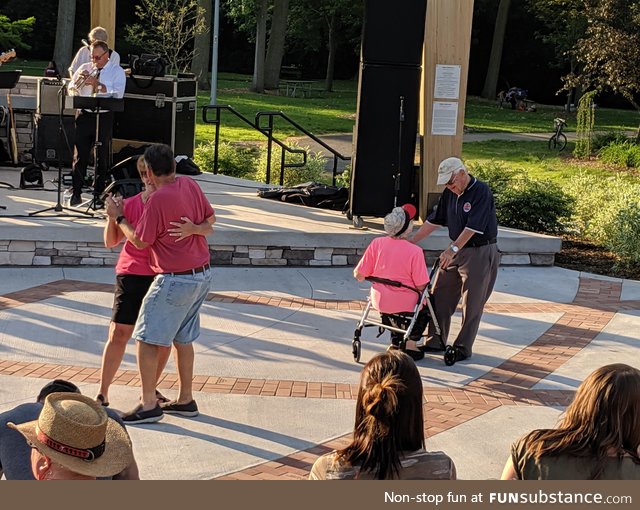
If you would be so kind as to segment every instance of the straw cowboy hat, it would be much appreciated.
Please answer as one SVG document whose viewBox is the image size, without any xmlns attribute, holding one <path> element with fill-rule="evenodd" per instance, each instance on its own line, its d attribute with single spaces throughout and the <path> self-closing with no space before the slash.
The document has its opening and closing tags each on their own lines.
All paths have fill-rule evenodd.
<svg viewBox="0 0 640 510">
<path fill-rule="evenodd" d="M 132 462 L 133 456 L 130 438 L 124 428 L 114 420 L 108 417 L 104 409 L 92 399 L 80 394 L 70 393 L 51 393 L 46 399 L 38 420 L 17 425 L 10 423 L 6 424 L 21 433 L 30 445 L 56 463 L 73 472 L 88 476 L 107 477 L 120 473 Z"/>
</svg>

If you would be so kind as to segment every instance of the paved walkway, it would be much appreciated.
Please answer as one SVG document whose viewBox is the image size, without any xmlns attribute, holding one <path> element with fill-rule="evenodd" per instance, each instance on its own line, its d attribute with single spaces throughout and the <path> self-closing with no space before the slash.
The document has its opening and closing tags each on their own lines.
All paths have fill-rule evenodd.
<svg viewBox="0 0 640 510">
<path fill-rule="evenodd" d="M 196 345 L 195 389 L 201 415 L 194 419 L 166 416 L 161 423 L 129 427 L 143 479 L 305 479 L 314 459 L 346 441 L 353 426 L 354 401 L 361 365 L 354 362 L 350 351 L 351 335 L 363 306 L 368 286 L 353 281 L 350 268 L 217 268 L 214 287 L 202 310 L 202 335 Z M 511 442 L 530 428 L 552 426 L 582 379 L 599 365 L 624 361 L 640 368 L 640 282 L 611 279 L 555 268 L 501 267 L 495 291 L 487 306 L 472 359 L 446 368 L 440 356 L 429 356 L 418 364 L 425 388 L 425 429 L 428 449 L 444 449 L 456 462 L 460 479 L 499 478 Z M 100 359 L 111 307 L 113 278 L 112 269 L 49 268 L 21 270 L 0 268 L 0 412 L 32 399 L 44 382 L 57 377 L 71 379 L 89 396 L 96 393 Z M 130 344 L 110 395 L 112 407 L 122 410 L 134 406 L 139 393 L 134 346 Z M 385 348 L 385 340 L 367 329 L 363 343 L 363 363 Z M 170 397 L 174 394 L 177 379 L 172 362 L 159 385 Z M 453 334 L 460 319 L 455 317 Z"/>
</svg>

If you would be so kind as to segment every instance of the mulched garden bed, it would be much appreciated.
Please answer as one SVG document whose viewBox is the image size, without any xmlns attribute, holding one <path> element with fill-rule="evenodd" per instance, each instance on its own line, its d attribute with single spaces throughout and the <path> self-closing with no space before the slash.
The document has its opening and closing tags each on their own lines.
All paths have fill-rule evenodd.
<svg viewBox="0 0 640 510">
<path fill-rule="evenodd" d="M 604 248 L 582 240 L 567 238 L 563 238 L 561 252 L 555 255 L 555 265 L 569 269 L 620 278 L 640 280 L 640 266 L 624 267 L 620 268 L 616 266 L 616 258 L 613 253 Z"/>
</svg>

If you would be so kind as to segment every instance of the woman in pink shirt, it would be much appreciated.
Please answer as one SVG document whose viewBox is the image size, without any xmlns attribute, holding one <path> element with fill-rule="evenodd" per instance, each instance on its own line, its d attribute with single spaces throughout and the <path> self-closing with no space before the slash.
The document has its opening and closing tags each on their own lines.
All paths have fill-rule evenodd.
<svg viewBox="0 0 640 510">
<path fill-rule="evenodd" d="M 409 204 L 402 207 L 396 207 L 384 218 L 384 226 L 387 236 L 374 239 L 368 247 L 354 270 L 354 276 L 359 282 L 370 276 L 393 280 L 422 291 L 430 281 L 422 248 L 408 241 L 413 229 L 412 217 L 415 213 L 415 208 Z M 410 318 L 418 298 L 418 294 L 412 290 L 402 287 L 395 287 L 375 282 L 372 285 L 370 295 L 373 307 L 380 312 L 383 324 L 406 329 L 405 325 L 394 316 L 400 314 Z M 424 357 L 424 353 L 417 348 L 416 341 L 420 339 L 429 319 L 428 311 L 424 307 L 415 324 L 410 338 L 406 344 L 406 351 L 416 362 Z M 392 346 L 398 346 L 404 335 L 391 331 Z"/>
<path fill-rule="evenodd" d="M 108 339 L 105 345 L 102 360 L 100 386 L 96 401 L 105 406 L 109 405 L 109 388 L 122 361 L 128 341 L 131 337 L 143 300 L 156 274 L 150 266 L 149 248 L 139 249 L 126 239 L 116 265 L 116 286 Z M 108 217 L 104 232 L 104 242 L 106 247 L 111 248 L 122 242 L 124 235 L 118 225 L 125 217 L 130 224 L 136 226 L 142 216 L 145 204 L 155 189 L 148 175 L 148 170 L 142 155 L 137 159 L 137 168 L 145 188 L 143 192 L 123 201 L 123 215 L 113 219 Z M 181 222 L 169 222 L 173 228 L 167 228 L 168 236 L 177 243 L 193 235 L 205 235 L 212 231 L 210 223 L 195 225 L 185 216 Z M 171 348 L 162 349 L 156 376 L 160 378 L 170 355 Z M 156 396 L 161 403 L 169 400 L 156 390 Z"/>
</svg>

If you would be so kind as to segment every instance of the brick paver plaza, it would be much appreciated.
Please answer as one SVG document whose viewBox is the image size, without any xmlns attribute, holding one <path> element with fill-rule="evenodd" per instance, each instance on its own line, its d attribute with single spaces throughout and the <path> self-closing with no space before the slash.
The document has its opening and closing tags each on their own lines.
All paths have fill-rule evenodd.
<svg viewBox="0 0 640 510">
<path fill-rule="evenodd" d="M 203 334 L 197 346 L 194 384 L 202 416 L 192 420 L 167 416 L 162 423 L 130 428 L 143 478 L 304 479 L 316 457 L 345 443 L 350 433 L 360 365 L 354 364 L 350 351 L 351 334 L 365 302 L 366 286 L 352 282 L 349 269 L 227 269 L 217 271 L 213 290 L 203 308 Z M 640 365 L 638 354 L 640 283 L 596 277 L 555 268 L 501 268 L 495 293 L 487 307 L 472 360 L 446 368 L 440 356 L 429 356 L 418 364 L 425 384 L 425 430 L 428 448 L 446 450 L 455 460 L 461 478 L 496 478 L 508 452 L 507 445 L 523 432 L 542 423 L 551 425 L 572 397 L 577 384 L 598 365 L 617 361 Z M 112 294 L 109 270 L 76 269 L 76 274 L 56 279 L 57 270 L 49 269 L 13 284 L 14 290 L 0 292 L 0 411 L 33 398 L 35 391 L 22 395 L 18 388 L 37 388 L 52 378 L 64 378 L 79 384 L 88 395 L 95 391 Z M 112 388 L 112 405 L 121 410 L 134 404 L 139 384 L 132 344 Z M 472 449 L 474 439 L 492 450 L 493 458 L 483 467 L 480 460 L 455 458 L 456 443 L 463 441 Z M 363 362 L 384 348 L 384 337 L 377 340 L 372 333 L 363 341 Z M 178 465 L 167 470 L 152 467 L 157 455 L 166 455 L 173 445 Z M 176 369 L 169 366 L 158 387 L 171 394 L 177 383 Z M 195 458 L 205 442 L 217 446 L 203 463 L 180 470 Z M 242 441 L 232 440 L 213 426 L 244 435 Z M 483 423 L 486 437 L 475 437 L 472 428 Z M 9 269 L 0 270 L 0 281 L 13 281 Z M 159 452 L 152 452 L 159 439 L 163 444 Z M 535 418 L 545 408 L 552 414 Z M 306 426 L 314 429 L 313 437 L 307 436 Z M 511 407 L 516 414 L 503 414 Z"/>
</svg>

